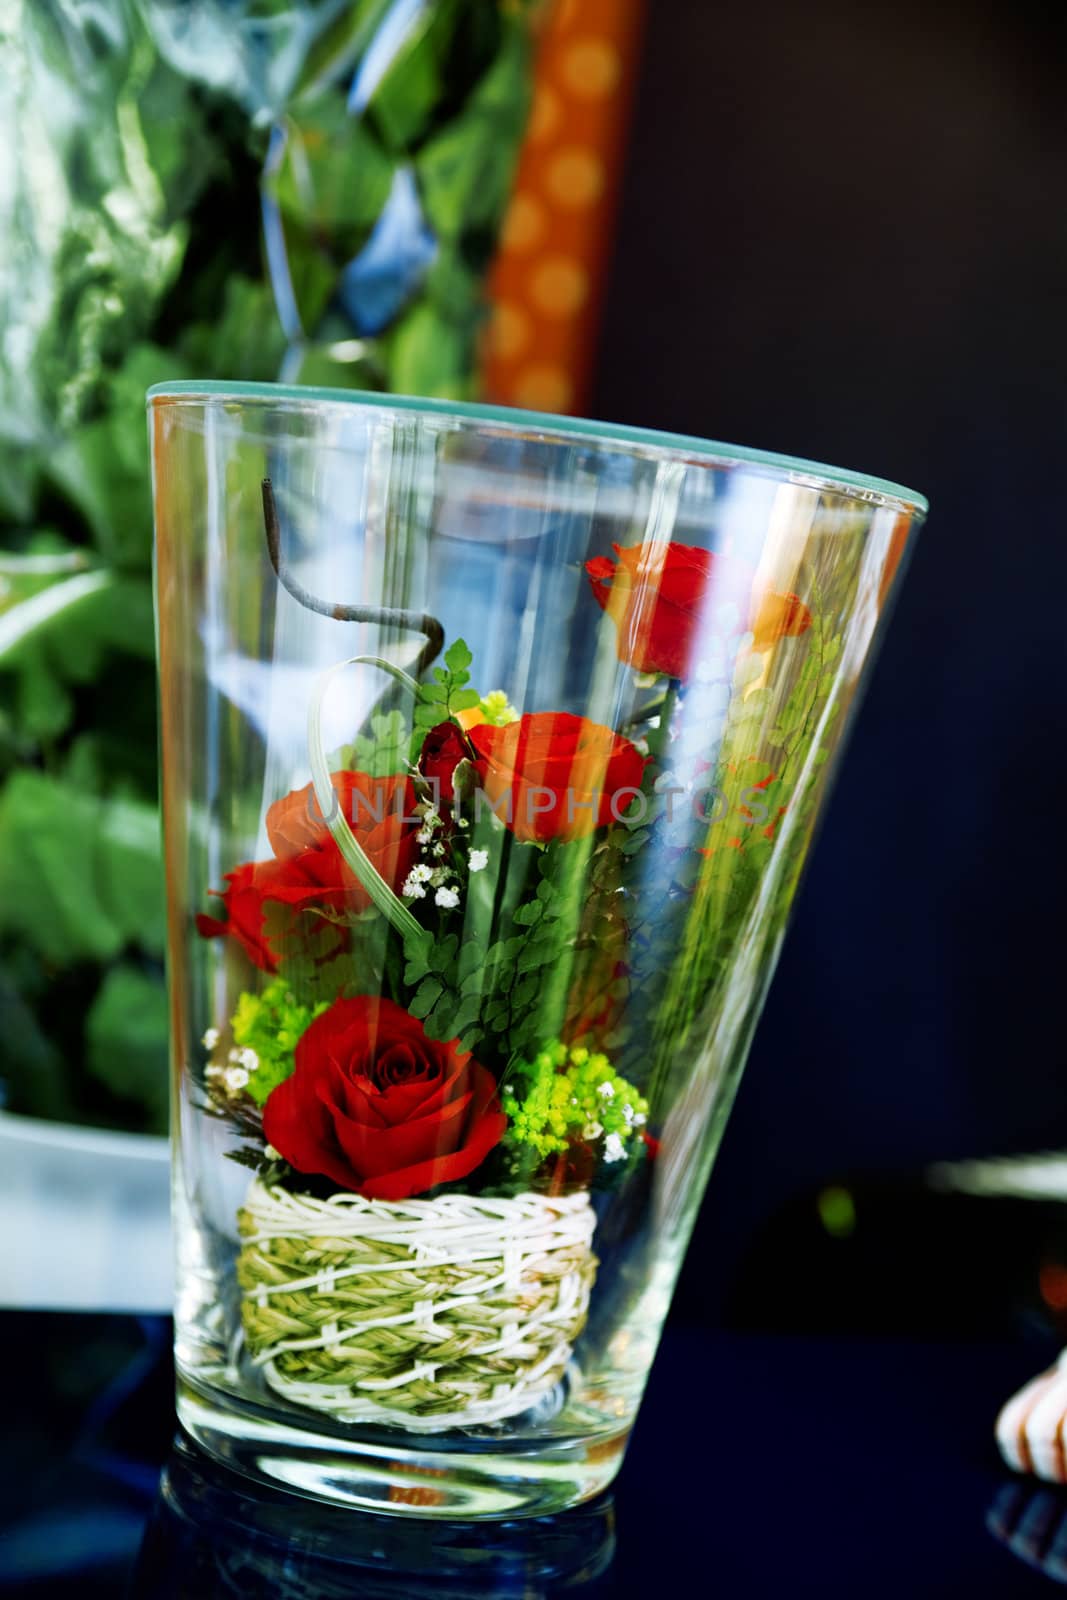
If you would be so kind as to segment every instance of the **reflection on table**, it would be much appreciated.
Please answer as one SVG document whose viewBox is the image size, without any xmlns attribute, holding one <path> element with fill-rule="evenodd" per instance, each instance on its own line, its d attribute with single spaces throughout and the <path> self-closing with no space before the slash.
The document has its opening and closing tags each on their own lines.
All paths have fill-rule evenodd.
<svg viewBox="0 0 1067 1600">
<path fill-rule="evenodd" d="M 529 1600 L 581 1590 L 609 1569 L 614 1549 L 614 1514 L 610 1496 L 556 1517 L 473 1523 L 397 1518 L 327 1505 L 266 1488 L 207 1458 L 179 1439 L 167 1460 L 130 1591 L 135 1600 L 203 1600 L 206 1596 L 238 1595 L 247 1600 L 350 1600 L 461 1600 L 469 1596 L 520 1597 Z"/>
</svg>

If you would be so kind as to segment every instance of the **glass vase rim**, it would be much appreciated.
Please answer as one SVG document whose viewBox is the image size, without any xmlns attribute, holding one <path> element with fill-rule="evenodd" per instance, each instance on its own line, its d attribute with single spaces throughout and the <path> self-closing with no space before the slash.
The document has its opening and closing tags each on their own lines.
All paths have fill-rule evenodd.
<svg viewBox="0 0 1067 1600">
<path fill-rule="evenodd" d="M 341 404 L 441 417 L 523 431 L 533 430 L 572 439 L 635 447 L 680 456 L 700 456 L 712 464 L 759 468 L 787 480 L 814 480 L 819 487 L 856 494 L 867 501 L 890 502 L 922 519 L 930 509 L 926 496 L 891 480 L 786 454 L 673 432 L 494 404 L 331 387 L 216 380 L 176 380 L 150 386 L 145 397 L 148 405 L 173 401 L 244 401 L 273 403 L 283 407 L 307 405 Z"/>
</svg>

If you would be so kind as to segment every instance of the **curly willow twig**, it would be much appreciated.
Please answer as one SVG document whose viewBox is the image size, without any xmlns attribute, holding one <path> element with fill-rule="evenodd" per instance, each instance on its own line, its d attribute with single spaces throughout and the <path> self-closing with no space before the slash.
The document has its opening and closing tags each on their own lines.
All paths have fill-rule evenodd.
<svg viewBox="0 0 1067 1600">
<path fill-rule="evenodd" d="M 418 679 L 441 651 L 444 641 L 444 630 L 441 623 L 431 615 L 401 608 L 331 603 L 314 595 L 294 577 L 282 555 L 280 522 L 271 479 L 262 480 L 262 496 L 266 541 L 272 567 L 279 581 L 291 596 L 307 609 L 339 621 L 360 622 L 425 634 L 426 640 L 413 667 L 412 675 Z"/>
</svg>

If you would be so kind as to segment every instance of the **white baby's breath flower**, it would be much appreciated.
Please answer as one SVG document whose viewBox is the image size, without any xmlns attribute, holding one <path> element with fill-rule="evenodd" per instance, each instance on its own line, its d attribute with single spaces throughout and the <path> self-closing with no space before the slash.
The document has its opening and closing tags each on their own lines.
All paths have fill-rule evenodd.
<svg viewBox="0 0 1067 1600">
<path fill-rule="evenodd" d="M 421 828 L 416 835 L 416 841 L 421 845 L 425 845 L 431 842 L 432 838 L 432 834 L 427 828 Z"/>
<path fill-rule="evenodd" d="M 209 1079 L 214 1079 L 222 1076 L 223 1070 L 221 1067 L 215 1064 L 209 1064 L 205 1070 L 205 1077 Z"/>
<path fill-rule="evenodd" d="M 249 1073 L 244 1067 L 234 1066 L 226 1069 L 223 1073 L 223 1083 L 228 1093 L 236 1093 L 245 1088 L 249 1081 Z"/>
<path fill-rule="evenodd" d="M 249 1072 L 255 1071 L 259 1065 L 259 1057 L 255 1050 L 250 1047 L 246 1047 L 237 1052 L 236 1058 L 238 1065 L 244 1068 Z"/>
<path fill-rule="evenodd" d="M 459 905 L 459 895 L 455 889 L 441 886 L 437 890 L 435 896 L 435 903 L 443 908 L 452 909 Z"/>
<path fill-rule="evenodd" d="M 633 1125 L 637 1127 L 643 1126 L 647 1121 L 647 1115 L 644 1113 L 636 1113 L 633 1118 Z"/>
<path fill-rule="evenodd" d="M 469 869 L 471 873 L 476 873 L 482 870 L 487 866 L 489 855 L 488 850 L 484 849 L 475 849 L 470 851 L 469 860 Z"/>
<path fill-rule="evenodd" d="M 616 1133 L 611 1133 L 605 1141 L 603 1154 L 605 1162 L 612 1163 L 624 1158 L 625 1150 L 621 1137 Z"/>
<path fill-rule="evenodd" d="M 402 896 L 408 898 L 425 898 L 425 891 L 424 885 L 433 879 L 433 870 L 425 864 L 416 864 L 410 871 L 401 889 Z"/>
<path fill-rule="evenodd" d="M 215 1027 L 209 1027 L 202 1036 L 202 1044 L 205 1049 L 209 1051 L 213 1050 L 218 1043 L 220 1036 L 219 1029 Z"/>
<path fill-rule="evenodd" d="M 460 816 L 457 820 L 458 827 L 465 830 L 469 828 L 469 820 Z"/>
<path fill-rule="evenodd" d="M 276 1147 L 269 1143 L 264 1146 L 264 1154 L 267 1159 L 271 1161 L 276 1161 L 281 1159 L 281 1153 Z"/>
<path fill-rule="evenodd" d="M 632 1126 L 634 1119 L 634 1111 L 632 1105 L 627 1102 L 622 1105 L 621 1110 L 623 1117 L 627 1124 Z"/>
<path fill-rule="evenodd" d="M 445 853 L 445 846 L 439 842 L 433 846 L 433 855 L 436 857 L 442 857 Z"/>
<path fill-rule="evenodd" d="M 596 1121 L 591 1121 L 584 1126 L 583 1131 L 583 1137 L 587 1140 L 594 1141 L 602 1135 L 603 1131 L 603 1125 Z"/>
<path fill-rule="evenodd" d="M 598 1095 L 604 1100 L 609 1102 L 615 1098 L 615 1086 L 609 1081 L 600 1084 L 597 1091 Z"/>
</svg>

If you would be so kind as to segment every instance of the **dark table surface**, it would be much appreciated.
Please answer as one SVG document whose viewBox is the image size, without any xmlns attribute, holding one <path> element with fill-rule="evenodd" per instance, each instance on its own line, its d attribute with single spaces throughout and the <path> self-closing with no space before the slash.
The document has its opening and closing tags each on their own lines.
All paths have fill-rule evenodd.
<svg viewBox="0 0 1067 1600">
<path fill-rule="evenodd" d="M 1067 1498 L 1007 1474 L 997 1459 L 990 1427 L 1000 1401 L 1034 1370 L 1043 1353 L 1024 1343 L 667 1332 L 626 1464 L 610 1496 L 562 1517 L 504 1524 L 437 1524 L 358 1514 L 259 1489 L 174 1443 L 168 1323 L 161 1319 L 5 1313 L 0 1314 L 5 1424 L 3 1505 L 0 1509 L 0 1592 L 27 1596 L 278 1597 L 433 1596 L 649 1595 L 996 1596 L 1051 1595 L 1067 1574 Z"/>
</svg>

